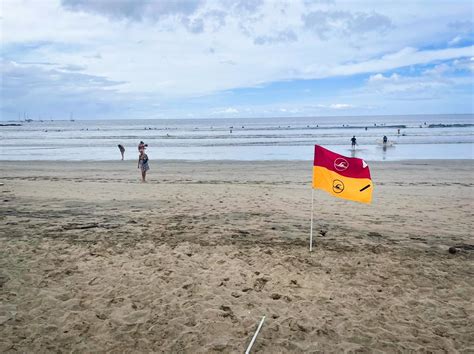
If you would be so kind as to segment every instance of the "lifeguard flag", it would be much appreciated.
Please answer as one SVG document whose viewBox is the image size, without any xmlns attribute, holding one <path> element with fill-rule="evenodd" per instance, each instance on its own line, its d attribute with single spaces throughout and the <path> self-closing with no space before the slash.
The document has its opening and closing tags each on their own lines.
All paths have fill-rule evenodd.
<svg viewBox="0 0 474 354">
<path fill-rule="evenodd" d="M 321 189 L 336 197 L 364 203 L 371 203 L 373 186 L 368 165 L 362 159 L 356 158 L 349 158 L 330 151 L 320 146 L 315 145 L 315 150 L 313 170 L 313 179 L 312 184 L 314 189 Z"/>
</svg>

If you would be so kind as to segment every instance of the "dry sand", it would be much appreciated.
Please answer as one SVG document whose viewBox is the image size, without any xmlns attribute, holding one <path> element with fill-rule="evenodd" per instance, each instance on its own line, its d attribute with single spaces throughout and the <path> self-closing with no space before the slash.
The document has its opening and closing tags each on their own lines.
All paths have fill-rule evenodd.
<svg viewBox="0 0 474 354">
<path fill-rule="evenodd" d="M 308 243 L 311 197 L 311 162 L 151 162 L 148 184 L 140 183 L 135 161 L 119 162 L 60 162 L 1 162 L 0 285 L 0 352 L 244 352 L 263 314 L 268 317 L 254 346 L 255 352 L 410 352 L 474 352 L 474 262 L 473 251 L 463 250 L 454 254 L 447 253 L 450 245 L 473 244 L 473 200 L 472 194 L 474 163 L 470 161 L 422 161 L 370 164 L 375 185 L 374 203 L 368 206 L 332 198 L 320 191 L 315 192 L 315 252 L 308 253 Z"/>
</svg>

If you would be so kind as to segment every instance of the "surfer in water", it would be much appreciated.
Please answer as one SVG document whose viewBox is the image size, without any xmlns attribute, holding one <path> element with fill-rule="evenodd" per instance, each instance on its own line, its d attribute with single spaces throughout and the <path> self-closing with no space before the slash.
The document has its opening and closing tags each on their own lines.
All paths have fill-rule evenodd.
<svg viewBox="0 0 474 354">
<path fill-rule="evenodd" d="M 383 136 L 383 144 L 386 145 L 388 141 L 388 140 L 387 136 Z"/>
<path fill-rule="evenodd" d="M 121 160 L 124 160 L 124 156 L 125 150 L 124 146 L 120 144 L 118 144 L 118 147 L 120 151 L 121 155 Z"/>
<path fill-rule="evenodd" d="M 352 150 L 355 150 L 357 142 L 355 141 L 357 140 L 355 136 L 354 135 L 351 139 L 351 142 Z"/>
</svg>

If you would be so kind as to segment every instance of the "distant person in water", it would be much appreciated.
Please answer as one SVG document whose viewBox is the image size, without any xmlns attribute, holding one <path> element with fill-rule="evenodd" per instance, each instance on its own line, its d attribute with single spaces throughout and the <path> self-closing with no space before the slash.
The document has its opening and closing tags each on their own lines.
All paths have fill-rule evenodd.
<svg viewBox="0 0 474 354">
<path fill-rule="evenodd" d="M 144 148 L 141 151 L 140 149 L 140 153 L 138 161 L 138 167 L 141 171 L 142 178 L 142 182 L 146 182 L 146 174 L 149 169 L 148 158 L 147 154 L 145 153 Z"/>
<path fill-rule="evenodd" d="M 354 135 L 351 139 L 351 143 L 352 149 L 355 149 L 357 142 L 356 144 L 356 140 L 357 140 L 355 136 Z"/>
<path fill-rule="evenodd" d="M 383 143 L 384 145 L 387 144 L 388 140 L 387 136 L 384 136 L 383 139 Z"/>
<path fill-rule="evenodd" d="M 121 155 L 121 160 L 124 160 L 124 156 L 125 150 L 124 146 L 120 144 L 118 144 L 118 147 L 120 151 Z"/>
</svg>

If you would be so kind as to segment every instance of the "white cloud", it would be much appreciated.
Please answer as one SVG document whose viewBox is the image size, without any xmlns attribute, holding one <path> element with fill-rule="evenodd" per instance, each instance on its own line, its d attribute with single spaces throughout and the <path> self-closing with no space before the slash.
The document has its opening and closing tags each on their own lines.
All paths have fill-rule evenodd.
<svg viewBox="0 0 474 354">
<path fill-rule="evenodd" d="M 61 0 L 61 5 L 67 10 L 81 12 L 88 12 L 106 16 L 113 19 L 127 19 L 136 21 L 149 20 L 156 21 L 164 17 L 171 16 L 179 16 L 183 18 L 194 13 L 201 5 L 202 1 L 194 0 L 151 1 L 145 0 L 103 0 L 99 1 L 95 0 Z"/>
<path fill-rule="evenodd" d="M 334 103 L 336 104 L 331 104 L 330 103 L 329 108 L 339 110 L 343 110 L 353 108 L 354 106 L 350 104 L 340 103 Z"/>
<path fill-rule="evenodd" d="M 467 85 L 472 81 L 472 77 L 455 75 L 460 70 L 466 70 L 464 66 L 457 61 L 438 65 L 417 75 L 410 76 L 393 73 L 390 75 L 386 75 L 379 73 L 370 76 L 367 81 L 367 85 L 362 91 L 380 94 L 383 98 L 388 98 L 406 100 L 412 100 L 433 99 L 441 95 L 447 95 L 456 87 L 460 85 Z"/>
<path fill-rule="evenodd" d="M 214 115 L 234 115 L 239 113 L 239 110 L 233 107 L 228 107 L 224 109 L 221 109 L 217 110 L 212 113 Z"/>
<path fill-rule="evenodd" d="M 328 11 L 316 10 L 303 15 L 303 20 L 305 28 L 314 31 L 321 39 L 326 40 L 332 35 L 345 36 L 362 35 L 369 32 L 386 32 L 394 27 L 390 18 L 376 12 L 353 12 L 338 10 L 330 10 Z"/>
</svg>

